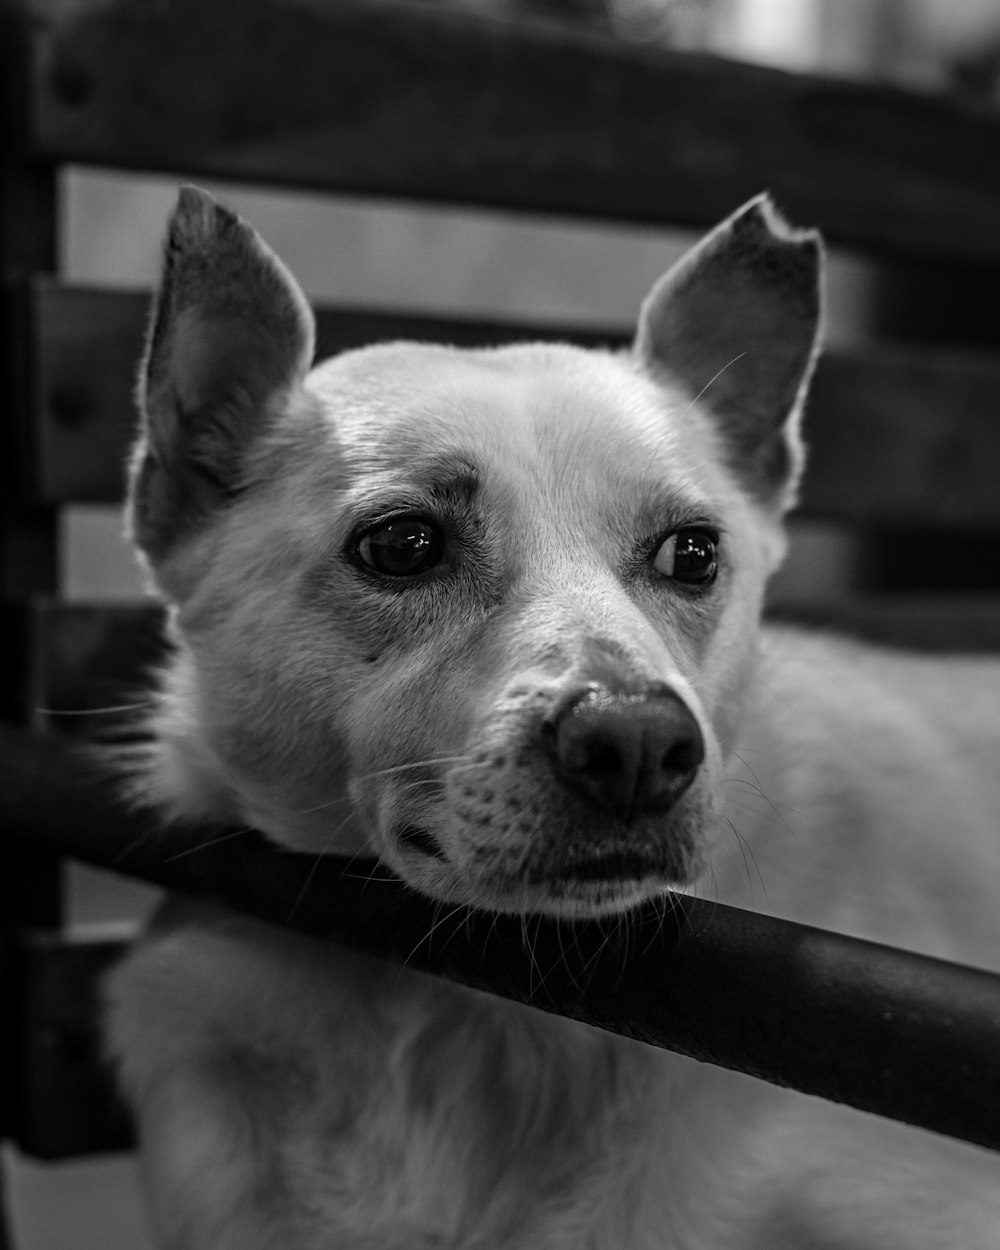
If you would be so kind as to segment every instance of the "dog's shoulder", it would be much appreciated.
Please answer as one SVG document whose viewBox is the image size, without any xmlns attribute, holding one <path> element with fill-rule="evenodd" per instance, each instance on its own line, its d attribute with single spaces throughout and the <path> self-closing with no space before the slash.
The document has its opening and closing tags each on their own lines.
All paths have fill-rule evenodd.
<svg viewBox="0 0 1000 1250">
<path fill-rule="evenodd" d="M 749 779 L 768 800 L 749 812 L 746 785 L 735 790 L 731 816 L 752 844 L 772 909 L 792 918 L 948 958 L 996 967 L 993 893 L 1000 874 L 1000 839 L 995 816 L 1000 800 L 1000 663 L 986 657 L 946 657 L 899 652 L 824 633 L 782 627 L 765 630 L 732 775 Z"/>
<path fill-rule="evenodd" d="M 780 722 L 785 714 L 781 708 L 807 704 L 820 732 L 828 719 L 853 722 L 859 735 L 888 728 L 905 738 L 939 736 L 957 754 L 984 752 L 995 760 L 1000 734 L 1000 657 L 984 654 L 943 654 L 906 650 L 871 643 L 832 632 L 773 625 L 762 631 L 758 674 L 758 697 L 766 701 L 771 716 Z"/>
</svg>

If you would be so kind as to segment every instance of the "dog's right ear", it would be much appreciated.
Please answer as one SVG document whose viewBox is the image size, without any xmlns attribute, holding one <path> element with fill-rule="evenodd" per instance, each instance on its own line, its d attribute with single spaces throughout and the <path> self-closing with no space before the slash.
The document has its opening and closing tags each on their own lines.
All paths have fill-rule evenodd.
<svg viewBox="0 0 1000 1250">
<path fill-rule="evenodd" d="M 314 345 L 314 319 L 304 296 L 289 272 L 248 223 L 196 188 L 184 187 L 168 224 L 160 285 L 153 307 L 138 389 L 141 430 L 131 469 L 129 511 L 132 536 L 155 568 L 246 486 L 247 454 L 263 430 L 278 417 L 310 366 Z"/>
</svg>

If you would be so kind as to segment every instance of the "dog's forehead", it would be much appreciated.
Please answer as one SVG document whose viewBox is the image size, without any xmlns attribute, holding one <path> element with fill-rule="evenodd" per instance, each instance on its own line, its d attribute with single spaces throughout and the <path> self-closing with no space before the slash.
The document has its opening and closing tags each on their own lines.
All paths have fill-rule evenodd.
<svg viewBox="0 0 1000 1250">
<path fill-rule="evenodd" d="M 644 376 L 628 355 L 588 351 L 565 345 L 527 345 L 470 351 L 410 344 L 393 344 L 351 353 L 322 365 L 309 379 L 336 433 L 347 468 L 366 478 L 373 473 L 409 473 L 438 464 L 482 468 L 542 487 L 575 472 L 600 472 L 612 478 L 628 479 L 686 476 L 703 457 L 692 444 L 702 436 L 697 423 L 687 419 L 688 397 Z"/>
</svg>

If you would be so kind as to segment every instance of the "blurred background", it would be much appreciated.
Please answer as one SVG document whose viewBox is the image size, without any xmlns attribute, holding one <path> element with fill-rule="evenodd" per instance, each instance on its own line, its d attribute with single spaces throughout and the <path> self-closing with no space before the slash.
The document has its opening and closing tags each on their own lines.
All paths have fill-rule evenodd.
<svg viewBox="0 0 1000 1250">
<path fill-rule="evenodd" d="M 619 230 L 473 211 L 445 211 L 325 197 L 278 195 L 216 184 L 211 188 L 255 224 L 297 276 L 309 296 L 327 302 L 602 327 L 629 326 L 651 282 L 693 241 L 693 236 L 638 228 Z M 1000 0 L 451 0 L 450 6 L 514 21 L 584 24 L 613 38 L 651 42 L 799 70 L 894 81 L 922 91 L 950 91 L 1000 105 Z M 115 1158 L 44 1169 L 8 1155 L 5 1164 L 20 1250 L 149 1250 L 133 1163 Z M 163 223 L 175 195 L 174 181 L 71 169 L 64 174 L 65 228 L 61 244 L 61 276 L 72 282 L 146 289 L 156 277 Z M 68 599 L 134 599 L 142 581 L 112 509 L 70 508 L 64 520 L 62 590 Z M 864 264 L 848 255 L 834 254 L 830 285 L 830 341 L 843 345 L 880 332 L 921 332 L 888 304 Z M 777 594 L 785 600 L 808 600 L 813 584 L 852 578 L 853 552 L 837 533 L 815 526 L 799 531 Z M 153 892 L 80 869 L 73 874 L 72 917 L 88 920 L 141 916 L 154 901 Z"/>
</svg>

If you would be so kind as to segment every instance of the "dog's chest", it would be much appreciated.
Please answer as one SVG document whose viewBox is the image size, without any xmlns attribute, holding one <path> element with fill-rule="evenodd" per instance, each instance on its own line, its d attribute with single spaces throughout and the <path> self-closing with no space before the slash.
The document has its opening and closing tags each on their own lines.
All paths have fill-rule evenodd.
<svg viewBox="0 0 1000 1250">
<path fill-rule="evenodd" d="M 651 1097 L 663 1066 L 659 1055 L 561 1020 L 393 970 L 359 983 L 336 965 L 328 970 L 329 983 L 344 1008 L 344 1017 L 328 1035 L 326 1056 L 311 1053 L 313 1110 L 288 1130 L 287 1149 L 293 1157 L 302 1148 L 312 1156 L 309 1201 L 325 1191 L 332 1208 L 342 1207 L 345 1189 L 359 1205 L 358 1218 L 373 1230 L 407 1227 L 428 1237 L 428 1244 L 502 1246 L 616 1246 L 630 1242 L 639 1192 L 645 1189 L 646 1160 L 635 1144 L 650 1142 Z"/>
<path fill-rule="evenodd" d="M 649 1196 L 664 1191 L 648 1177 L 653 1159 L 659 1173 L 664 1159 L 656 1144 L 664 1121 L 671 1056 L 547 1014 L 496 1000 L 333 947 L 325 947 L 236 919 L 152 935 L 119 973 L 119 1036 L 130 1031 L 130 1080 L 139 1086 L 180 1075 L 175 1096 L 188 1100 L 194 1068 L 212 1085 L 212 1100 L 191 1100 L 177 1116 L 185 1132 L 201 1121 L 207 1135 L 231 1144 L 240 1125 L 239 1189 L 259 1195 L 268 1213 L 283 1209 L 296 1228 L 341 1229 L 345 1238 L 376 1238 L 377 1244 L 417 1246 L 589 1248 L 663 1246 L 663 1212 L 649 1213 Z M 163 1013 L 188 1019 L 183 1056 L 172 1056 Z M 654 1240 L 645 1240 L 640 1225 L 659 1226 Z"/>
</svg>

